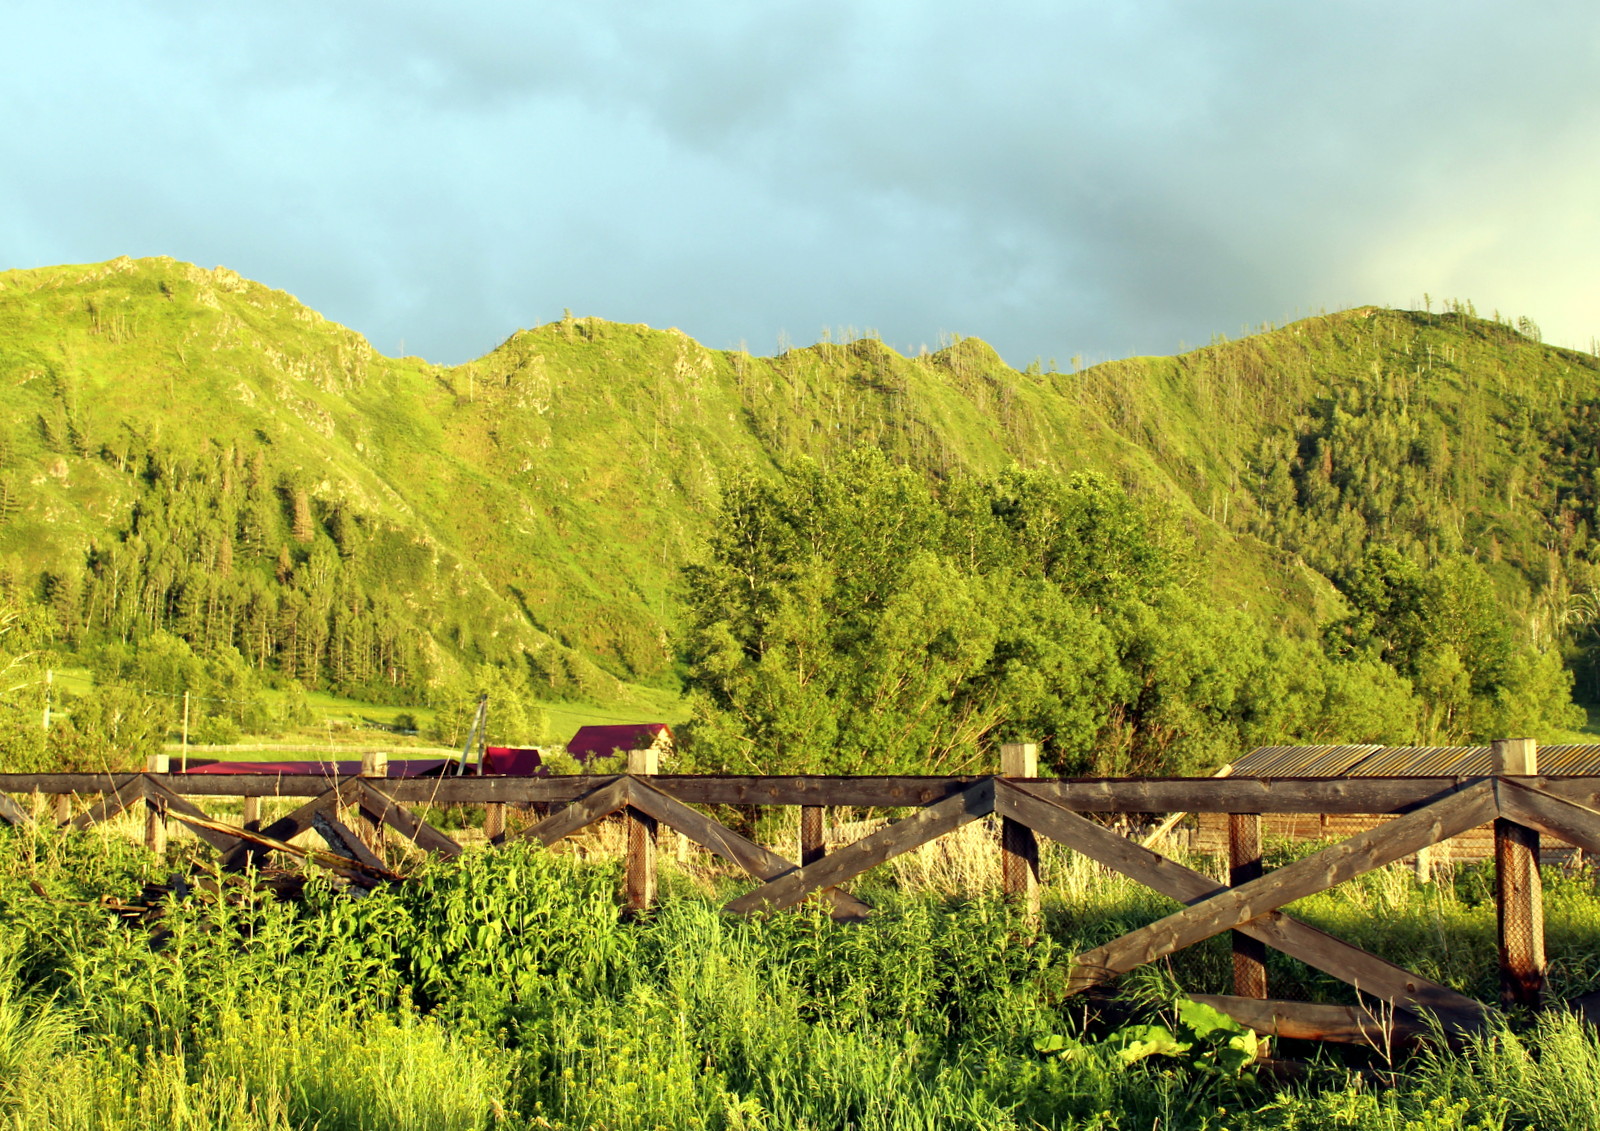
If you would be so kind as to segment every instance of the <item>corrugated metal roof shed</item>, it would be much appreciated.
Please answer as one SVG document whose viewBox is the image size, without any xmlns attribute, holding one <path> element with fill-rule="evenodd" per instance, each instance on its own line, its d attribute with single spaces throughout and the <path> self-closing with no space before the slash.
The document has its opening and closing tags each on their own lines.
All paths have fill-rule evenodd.
<svg viewBox="0 0 1600 1131">
<path fill-rule="evenodd" d="M 1312 746 L 1269 746 L 1257 748 L 1234 763 L 1233 776 L 1266 777 L 1432 776 L 1450 777 L 1486 775 L 1491 772 L 1489 746 L 1426 747 L 1422 746 L 1316 745 Z M 1537 768 L 1542 775 L 1600 775 L 1600 744 L 1554 744 L 1537 748 Z"/>
</svg>

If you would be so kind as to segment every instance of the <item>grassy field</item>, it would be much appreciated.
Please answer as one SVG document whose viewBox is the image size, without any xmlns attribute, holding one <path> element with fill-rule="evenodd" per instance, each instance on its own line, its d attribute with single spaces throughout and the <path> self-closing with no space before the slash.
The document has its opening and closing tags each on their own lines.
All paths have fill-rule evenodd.
<svg viewBox="0 0 1600 1131">
<path fill-rule="evenodd" d="M 425 733 L 434 716 L 428 708 L 371 703 L 318 691 L 305 696 L 314 720 L 278 733 L 243 735 L 234 748 L 190 746 L 198 756 L 247 761 L 270 760 L 294 755 L 350 758 L 362 750 L 383 749 L 419 755 L 457 750 L 436 745 L 423 735 L 397 733 L 390 729 L 408 719 Z M 687 701 L 675 692 L 620 683 L 617 696 L 605 703 L 564 700 L 540 701 L 533 705 L 544 717 L 544 729 L 521 740 L 530 745 L 549 746 L 565 744 L 581 726 L 662 721 L 676 727 L 690 716 Z M 94 678 L 87 668 L 65 668 L 52 671 L 53 685 L 79 697 L 94 688 Z M 176 755 L 182 748 L 180 731 L 169 734 L 168 751 Z M 265 692 L 275 711 L 279 708 L 282 692 Z M 57 720 L 68 715 L 64 709 L 56 710 Z"/>
<path fill-rule="evenodd" d="M 659 909 L 638 923 L 618 920 L 616 861 L 521 846 L 420 866 L 412 881 L 353 900 L 313 881 L 298 902 L 280 902 L 237 886 L 227 901 L 202 895 L 166 903 L 156 923 L 124 921 L 100 897 L 127 898 L 184 863 L 195 844 L 175 838 L 166 861 L 152 861 L 127 840 L 130 829 L 71 836 L 0 832 L 0 1124 L 13 1128 L 227 1128 L 231 1131 L 541 1128 L 888 1129 L 934 1128 L 1389 1129 L 1396 1131 L 1600 1127 L 1600 1043 L 1564 1014 L 1508 1021 L 1456 1051 L 1279 1049 L 1312 1062 L 1305 1077 L 1284 1085 L 1224 1057 L 1226 1030 L 1174 1055 L 1137 1056 L 1132 1026 L 1154 1024 L 1184 1034 L 1175 988 L 1224 989 L 1230 961 L 1224 939 L 1123 979 L 1120 1002 L 1092 1004 L 1059 993 L 1067 956 L 1171 909 L 1164 901 L 1066 852 L 1048 853 L 1043 924 L 1035 930 L 994 897 L 992 859 L 978 831 L 953 853 L 924 850 L 868 877 L 859 891 L 880 908 L 867 925 L 843 928 L 812 912 L 735 920 L 717 909 L 739 883 L 701 857 L 666 869 Z M 1305 918 L 1471 993 L 1492 996 L 1494 914 L 1484 869 L 1464 866 L 1432 886 L 1392 868 L 1296 907 Z M 1548 913 L 1553 989 L 1572 994 L 1596 985 L 1600 906 L 1591 877 L 1549 874 Z M 1275 961 L 1274 993 L 1338 999 L 1340 986 Z"/>
</svg>

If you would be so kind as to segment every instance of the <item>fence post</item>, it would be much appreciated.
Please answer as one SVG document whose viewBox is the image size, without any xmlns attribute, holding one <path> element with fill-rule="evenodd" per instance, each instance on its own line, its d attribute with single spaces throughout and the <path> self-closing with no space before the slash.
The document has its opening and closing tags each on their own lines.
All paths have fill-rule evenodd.
<svg viewBox="0 0 1600 1131">
<path fill-rule="evenodd" d="M 825 855 L 824 822 L 824 807 L 807 805 L 801 807 L 799 832 L 800 846 L 800 863 L 803 867 L 823 859 Z"/>
<path fill-rule="evenodd" d="M 1002 890 L 1005 897 L 1020 903 L 1030 917 L 1037 916 L 1040 908 L 1038 844 L 1033 830 L 1025 825 L 1004 817 L 1001 824 L 1001 870 Z M 1001 745 L 1001 776 L 1008 778 L 1032 778 L 1037 776 L 1037 745 L 1033 743 L 1012 743 Z"/>
<path fill-rule="evenodd" d="M 1540 833 L 1505 818 L 1494 819 L 1495 861 L 1499 967 L 1502 1005 L 1537 1009 L 1541 1005 L 1545 968 L 1542 891 L 1539 869 Z M 1496 775 L 1533 775 L 1537 773 L 1537 747 L 1534 739 L 1494 740 L 1491 749 L 1491 770 Z"/>
<path fill-rule="evenodd" d="M 261 800 L 259 796 L 249 795 L 242 798 L 242 827 L 252 831 L 259 831 L 261 826 L 260 821 L 260 806 Z"/>
<path fill-rule="evenodd" d="M 1261 816 L 1254 813 L 1231 813 L 1229 817 L 1229 884 L 1236 887 L 1262 876 L 1264 870 L 1261 846 Z M 1261 999 L 1267 998 L 1266 947 L 1263 942 L 1235 930 L 1232 935 L 1234 993 L 1238 996 Z"/>
<path fill-rule="evenodd" d="M 490 844 L 499 845 L 503 843 L 505 838 L 505 819 L 506 805 L 501 802 L 490 802 L 485 804 L 484 819 L 484 834 Z"/>
<path fill-rule="evenodd" d="M 654 901 L 656 882 L 654 858 L 657 826 L 655 819 L 630 806 L 625 810 L 626 845 L 624 904 L 628 915 L 637 915 L 647 910 Z M 629 751 L 626 771 L 631 775 L 644 776 L 657 774 L 659 766 L 659 755 L 655 749 Z"/>
<path fill-rule="evenodd" d="M 374 850 L 381 849 L 384 839 L 384 825 L 370 817 L 359 805 L 356 806 L 357 830 L 362 839 Z M 363 778 L 384 779 L 388 777 L 388 752 L 368 751 L 362 754 L 359 776 Z"/>
<path fill-rule="evenodd" d="M 146 811 L 145 832 L 145 845 L 150 852 L 159 856 L 165 852 L 167 835 L 165 804 L 147 797 L 145 804 Z M 169 755 L 163 754 L 150 754 L 147 759 L 146 772 L 166 774 L 169 769 Z"/>
<path fill-rule="evenodd" d="M 72 795 L 67 793 L 59 793 L 54 796 L 52 805 L 54 823 L 59 826 L 64 825 L 71 820 Z"/>
</svg>

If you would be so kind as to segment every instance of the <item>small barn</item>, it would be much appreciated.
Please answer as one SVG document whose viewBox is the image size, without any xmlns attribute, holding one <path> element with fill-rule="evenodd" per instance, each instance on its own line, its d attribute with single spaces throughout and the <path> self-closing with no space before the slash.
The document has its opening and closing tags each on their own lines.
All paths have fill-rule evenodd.
<svg viewBox="0 0 1600 1131">
<path fill-rule="evenodd" d="M 674 739 L 670 729 L 665 723 L 636 723 L 616 725 L 581 726 L 566 746 L 568 754 L 580 761 L 626 755 L 632 750 L 654 750 L 663 760 L 674 751 Z"/>
<path fill-rule="evenodd" d="M 1255 749 L 1232 765 L 1227 776 L 1274 778 L 1417 777 L 1468 778 L 1492 774 L 1490 746 L 1452 746 L 1310 745 L 1306 746 L 1268 746 Z M 1393 818 L 1381 815 L 1326 814 L 1314 815 L 1273 814 L 1262 816 L 1261 834 L 1265 840 L 1341 840 Z M 1537 771 L 1545 775 L 1600 775 L 1600 744 L 1551 744 L 1537 748 Z M 1434 863 L 1491 858 L 1494 846 L 1492 825 L 1486 824 L 1433 847 L 1432 858 Z M 1191 848 L 1209 854 L 1227 855 L 1229 830 L 1227 814 L 1198 813 Z M 1579 850 L 1548 837 L 1541 848 L 1541 861 L 1552 864 L 1573 863 Z"/>
</svg>

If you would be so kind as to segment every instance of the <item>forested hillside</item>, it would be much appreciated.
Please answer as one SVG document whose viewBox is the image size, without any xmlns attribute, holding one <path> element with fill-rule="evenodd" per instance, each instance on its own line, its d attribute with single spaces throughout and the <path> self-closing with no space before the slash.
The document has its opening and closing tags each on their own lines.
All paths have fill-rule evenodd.
<svg viewBox="0 0 1600 1131">
<path fill-rule="evenodd" d="M 22 672 L 67 659 L 131 683 L 227 688 L 233 725 L 252 730 L 251 687 L 323 688 L 390 703 L 453 702 L 491 684 L 497 695 L 611 695 L 618 680 L 694 689 L 702 757 L 729 764 L 781 745 L 797 765 L 874 755 L 882 765 L 971 765 L 1004 733 L 1042 737 L 1058 766 L 1144 770 L 1212 764 L 1236 743 L 1292 732 L 1335 738 L 1456 738 L 1499 727 L 1571 727 L 1562 659 L 1593 694 L 1599 363 L 1496 320 L 1361 308 L 1167 358 L 1129 359 L 1070 373 L 1036 364 L 1017 372 L 975 338 L 909 359 L 871 338 L 823 342 L 768 358 L 707 349 L 680 333 L 571 317 L 517 333 L 485 357 L 457 368 L 386 356 L 287 296 L 236 276 L 160 259 L 108 263 L 0 273 L 0 586 L 10 607 L 0 649 Z M 886 626 L 873 609 L 933 609 L 951 601 L 944 642 L 904 638 L 900 655 L 926 679 L 916 692 L 858 666 Z M 802 714 L 763 713 L 754 700 L 784 694 L 779 669 L 807 633 L 827 654 L 832 690 L 787 698 Z M 754 522 L 792 541 L 735 601 L 740 532 Z M 39 681 L 25 676 L 9 690 L 11 761 L 50 757 L 30 724 Z M 1110 560 L 1084 549 L 1120 514 L 1135 561 L 1113 595 L 1096 590 Z M 907 525 L 874 526 L 841 489 L 867 500 L 889 492 Z M 1298 713 L 1266 708 L 1267 675 L 1306 685 Z M 73 715 L 135 717 L 134 704 L 98 703 Z M 770 649 L 773 609 L 801 636 Z M 1219 639 L 1258 658 L 1218 658 Z"/>
</svg>

